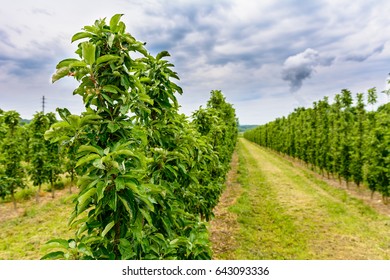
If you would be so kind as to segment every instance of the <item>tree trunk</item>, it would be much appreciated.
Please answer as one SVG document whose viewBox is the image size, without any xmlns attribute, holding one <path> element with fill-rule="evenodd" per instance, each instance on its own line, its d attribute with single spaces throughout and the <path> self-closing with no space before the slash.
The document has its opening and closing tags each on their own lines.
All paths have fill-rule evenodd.
<svg viewBox="0 0 390 280">
<path fill-rule="evenodd" d="M 36 203 L 39 203 L 39 199 L 41 187 L 41 185 L 38 185 L 38 189 L 36 195 Z"/>
<path fill-rule="evenodd" d="M 12 189 L 11 194 L 11 196 L 14 208 L 15 212 L 17 208 L 17 205 L 16 200 L 14 195 L 14 191 Z"/>
<path fill-rule="evenodd" d="M 55 196 L 55 189 L 53 181 L 51 183 L 52 197 L 54 200 Z"/>
</svg>

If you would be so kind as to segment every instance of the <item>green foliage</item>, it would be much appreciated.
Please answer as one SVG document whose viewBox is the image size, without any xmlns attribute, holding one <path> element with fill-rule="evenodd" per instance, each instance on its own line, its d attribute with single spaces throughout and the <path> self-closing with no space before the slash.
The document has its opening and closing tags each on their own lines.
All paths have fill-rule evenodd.
<svg viewBox="0 0 390 280">
<path fill-rule="evenodd" d="M 35 114 L 30 126 L 30 131 L 29 156 L 30 162 L 29 169 L 29 173 L 34 186 L 38 186 L 38 189 L 36 197 L 37 201 L 39 200 L 39 194 L 42 184 L 46 183 L 50 183 L 53 197 L 54 197 L 54 183 L 58 180 L 59 176 L 62 172 L 62 162 L 59 150 L 58 143 L 51 143 L 44 139 L 45 132 L 57 121 L 53 112 L 45 114 L 41 112 Z"/>
<path fill-rule="evenodd" d="M 368 135 L 368 153 L 365 155 L 366 163 L 367 182 L 369 187 L 372 191 L 379 191 L 383 196 L 386 202 L 390 196 L 390 149 L 389 151 L 390 143 L 390 103 L 387 103 L 379 108 L 371 120 L 372 127 Z"/>
<path fill-rule="evenodd" d="M 205 220 L 212 216 L 212 208 L 217 202 L 221 187 L 221 178 L 212 173 L 226 164 L 227 156 L 223 163 L 217 151 L 224 148 L 210 145 L 211 139 L 197 131 L 185 116 L 179 114 L 175 95 L 183 90 L 171 80 L 179 78 L 172 69 L 173 65 L 164 59 L 170 54 L 164 50 L 155 57 L 148 53 L 143 44 L 125 31 L 125 25 L 120 19 L 122 15 L 113 15 L 108 25 L 105 19 L 95 21 L 94 25 L 85 27 L 73 36 L 72 42 L 81 40 L 76 51 L 80 59 L 65 59 L 58 63 L 56 72 L 52 78 L 54 82 L 66 76 L 73 76 L 80 84 L 73 93 L 82 97 L 86 110 L 81 116 L 73 115 L 66 109 L 58 109 L 62 121 L 52 125 L 45 137 L 55 143 L 68 146 L 70 154 L 69 159 L 79 178 L 77 182 L 80 192 L 75 200 L 75 209 L 68 223 L 77 229 L 75 237 L 69 240 L 57 239 L 49 241 L 49 245 L 60 249 L 52 252 L 42 258 L 90 259 L 211 259 L 211 252 Z M 230 141 L 234 141 L 234 135 L 230 135 Z"/>
<path fill-rule="evenodd" d="M 351 92 L 345 89 L 340 94 L 336 94 L 333 104 L 328 104 L 327 98 L 313 104 L 313 108 L 298 108 L 286 118 L 281 118 L 247 132 L 243 135 L 248 139 L 259 144 L 300 159 L 318 169 L 323 173 L 332 174 L 347 181 L 353 181 L 358 186 L 365 182 L 372 191 L 378 191 L 383 195 L 385 203 L 390 195 L 390 183 L 389 179 L 390 169 L 389 152 L 390 140 L 389 131 L 390 115 L 389 104 L 382 105 L 376 112 L 367 112 L 364 103 L 364 93 L 356 94 L 356 101 L 354 106 Z M 368 104 L 374 105 L 377 99 L 376 88 L 368 89 Z"/>
<path fill-rule="evenodd" d="M 18 188 L 25 188 L 25 179 L 24 170 L 21 164 L 23 157 L 23 151 L 20 146 L 22 141 L 19 124 L 20 117 L 19 113 L 12 111 L 3 112 L 1 119 L 5 130 L 5 134 L 2 143 L 0 143 L 1 158 L 0 159 L 0 197 L 4 198 L 7 194 L 11 196 L 16 209 L 15 193 Z"/>
<path fill-rule="evenodd" d="M 238 121 L 235 115 L 235 111 L 232 105 L 226 102 L 225 98 L 220 90 L 211 90 L 211 96 L 207 104 L 207 108 L 205 109 L 201 108 L 193 114 L 193 122 L 200 133 L 208 138 L 213 148 L 217 153 L 222 165 L 222 170 L 219 171 L 215 170 L 213 175 L 222 179 L 224 175 L 229 167 L 229 163 L 237 141 L 238 129 Z M 223 178 L 222 182 L 224 182 Z"/>
</svg>

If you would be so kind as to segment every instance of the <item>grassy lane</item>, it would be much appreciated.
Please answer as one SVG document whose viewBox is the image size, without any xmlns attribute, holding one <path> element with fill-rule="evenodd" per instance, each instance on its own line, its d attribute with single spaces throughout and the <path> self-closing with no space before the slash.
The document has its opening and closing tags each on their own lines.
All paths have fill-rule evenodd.
<svg viewBox="0 0 390 280">
<path fill-rule="evenodd" d="M 239 229 L 235 235 L 235 241 L 239 244 L 228 257 L 234 259 L 390 259 L 390 217 L 379 214 L 360 200 L 352 197 L 343 190 L 335 188 L 315 176 L 303 167 L 294 166 L 291 162 L 280 156 L 244 139 L 240 139 L 238 151 L 240 160 L 239 174 L 242 191 L 237 201 L 229 208 L 230 212 L 235 213 Z"/>
<path fill-rule="evenodd" d="M 77 194 L 70 195 L 64 192 L 64 195 L 42 202 L 38 205 L 31 203 L 16 217 L 6 219 L 0 222 L 0 260 L 21 260 L 25 259 L 34 260 L 40 259 L 45 253 L 42 249 L 42 245 L 52 238 L 66 238 L 74 235 L 74 230 L 70 230 L 67 224 L 68 219 L 73 208 L 72 198 Z M 7 210 L 12 211 L 11 204 L 10 206 Z M 19 207 L 25 206 L 20 203 Z"/>
</svg>

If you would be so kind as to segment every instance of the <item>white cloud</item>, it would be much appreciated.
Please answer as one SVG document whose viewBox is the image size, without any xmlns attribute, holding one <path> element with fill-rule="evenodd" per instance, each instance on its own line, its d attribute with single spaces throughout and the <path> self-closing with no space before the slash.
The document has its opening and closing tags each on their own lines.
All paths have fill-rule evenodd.
<svg viewBox="0 0 390 280">
<path fill-rule="evenodd" d="M 239 0 L 209 1 L 128 0 L 104 1 L 69 0 L 64 2 L 41 0 L 20 0 L 7 3 L 7 9 L 0 10 L 0 108 L 7 109 L 17 108 L 24 117 L 31 117 L 32 104 L 38 104 L 43 93 L 48 95 L 48 102 L 52 102 L 53 106 L 69 106 L 71 111 L 79 111 L 82 107 L 72 94 L 75 82 L 62 82 L 52 85 L 48 82 L 57 62 L 74 54 L 76 46 L 70 44 L 70 37 L 85 25 L 92 24 L 96 18 L 110 17 L 116 13 L 124 13 L 124 20 L 130 32 L 139 40 L 147 42 L 147 47 L 153 54 L 166 49 L 171 53 L 170 60 L 175 64 L 185 93 L 180 99 L 183 111 L 188 114 L 207 101 L 211 89 L 222 89 L 228 100 L 235 104 L 241 123 L 259 123 L 272 117 L 289 112 L 294 104 L 300 104 L 299 100 L 308 105 L 326 95 L 331 95 L 343 88 L 363 91 L 372 86 L 382 87 L 389 71 L 390 47 L 387 36 L 390 32 L 390 19 L 386 13 L 390 8 L 390 1 L 339 0 L 307 1 L 290 0 L 266 1 L 243 1 Z M 285 79 L 298 91 L 291 94 Z M 283 71 L 285 80 L 280 76 Z M 304 87 L 299 86 L 304 80 Z"/>
</svg>

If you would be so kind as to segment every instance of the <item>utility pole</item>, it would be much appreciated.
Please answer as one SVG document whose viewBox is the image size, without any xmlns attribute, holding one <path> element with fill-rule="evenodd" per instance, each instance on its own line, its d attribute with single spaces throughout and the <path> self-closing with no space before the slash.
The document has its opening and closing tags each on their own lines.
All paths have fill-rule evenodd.
<svg viewBox="0 0 390 280">
<path fill-rule="evenodd" d="M 45 105 L 45 96 L 43 96 L 42 99 L 42 112 L 44 115 Z"/>
</svg>

